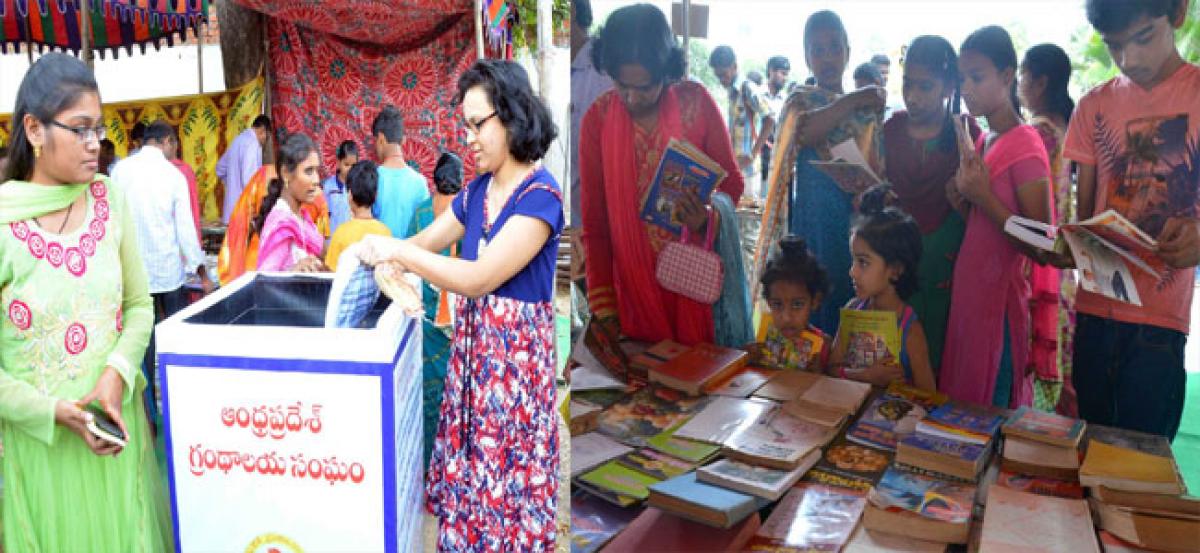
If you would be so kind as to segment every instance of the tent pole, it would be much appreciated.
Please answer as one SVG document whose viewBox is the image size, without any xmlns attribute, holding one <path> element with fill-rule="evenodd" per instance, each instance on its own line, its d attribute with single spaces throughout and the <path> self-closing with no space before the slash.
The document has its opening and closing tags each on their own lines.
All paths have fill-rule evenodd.
<svg viewBox="0 0 1200 553">
<path fill-rule="evenodd" d="M 475 19 L 476 41 L 477 59 L 485 59 L 484 38 L 484 27 L 483 0 L 475 0 Z"/>
<path fill-rule="evenodd" d="M 92 37 L 90 15 L 90 8 L 91 0 L 79 0 L 81 19 L 80 31 L 81 41 L 81 53 L 83 60 L 90 69 L 94 69 L 94 59 L 92 49 Z"/>
<path fill-rule="evenodd" d="M 551 96 L 552 80 L 549 75 L 550 53 L 553 46 L 552 31 L 553 23 L 552 0 L 538 0 L 537 7 L 537 25 L 538 51 L 537 55 L 539 75 L 539 87 L 542 98 L 548 100 Z"/>
<path fill-rule="evenodd" d="M 27 13 L 24 23 L 25 39 L 25 48 L 30 66 L 32 66 L 34 62 L 33 55 L 33 44 L 31 32 L 30 21 L 29 19 L 32 14 L 33 4 L 30 3 L 26 13 Z"/>
<path fill-rule="evenodd" d="M 202 22 L 201 24 L 198 19 L 194 29 L 197 44 L 198 78 L 198 86 L 200 95 L 204 93 L 203 70 L 203 45 Z"/>
</svg>

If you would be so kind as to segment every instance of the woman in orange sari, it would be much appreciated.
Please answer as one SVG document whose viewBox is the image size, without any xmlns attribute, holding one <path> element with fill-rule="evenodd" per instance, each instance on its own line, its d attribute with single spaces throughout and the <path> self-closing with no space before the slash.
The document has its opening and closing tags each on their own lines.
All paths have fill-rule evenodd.
<svg viewBox="0 0 1200 553">
<path fill-rule="evenodd" d="M 615 10 L 593 44 L 593 64 L 613 78 L 615 88 L 598 98 L 583 119 L 580 137 L 581 206 L 583 214 L 582 240 L 587 259 L 587 284 L 590 310 L 607 330 L 649 343 L 669 339 L 685 344 L 715 341 L 714 307 L 665 290 L 655 278 L 656 259 L 663 245 L 680 238 L 664 229 L 640 219 L 641 200 L 653 181 L 664 150 L 672 139 L 686 140 L 723 167 L 728 176 L 716 187 L 736 204 L 745 187 L 720 110 L 701 84 L 685 80 L 683 52 L 676 42 L 663 13 L 653 5 L 641 4 Z M 679 217 L 695 236 L 703 238 L 710 219 L 709 208 L 694 194 L 680 203 Z"/>
</svg>

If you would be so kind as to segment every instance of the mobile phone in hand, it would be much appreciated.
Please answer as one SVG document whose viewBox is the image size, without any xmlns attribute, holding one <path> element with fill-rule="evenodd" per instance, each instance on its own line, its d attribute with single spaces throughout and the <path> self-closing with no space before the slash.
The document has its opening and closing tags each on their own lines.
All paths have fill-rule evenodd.
<svg viewBox="0 0 1200 553">
<path fill-rule="evenodd" d="M 89 404 L 84 410 L 90 415 L 87 425 L 88 430 L 95 436 L 105 441 L 122 447 L 126 446 L 126 435 L 109 415 L 103 410 L 98 407 Z"/>
</svg>

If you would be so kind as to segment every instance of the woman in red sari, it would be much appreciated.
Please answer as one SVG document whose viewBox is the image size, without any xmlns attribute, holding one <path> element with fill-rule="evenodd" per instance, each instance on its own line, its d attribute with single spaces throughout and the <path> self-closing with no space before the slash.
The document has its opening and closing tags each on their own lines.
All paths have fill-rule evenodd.
<svg viewBox="0 0 1200 553">
<path fill-rule="evenodd" d="M 615 10 L 593 44 L 593 63 L 613 79 L 615 88 L 598 98 L 583 119 L 579 143 L 584 246 L 589 304 L 594 317 L 610 332 L 649 342 L 671 339 L 686 344 L 715 341 L 713 307 L 665 290 L 655 278 L 656 260 L 661 247 L 679 237 L 640 218 L 641 201 L 654 178 L 661 156 L 671 139 L 685 140 L 704 152 L 728 173 L 717 189 L 737 204 L 745 185 L 736 163 L 723 115 L 702 85 L 684 80 L 684 53 L 676 42 L 664 14 L 652 5 L 640 4 Z M 693 195 L 681 203 L 678 215 L 695 237 L 704 238 L 710 208 Z"/>
</svg>

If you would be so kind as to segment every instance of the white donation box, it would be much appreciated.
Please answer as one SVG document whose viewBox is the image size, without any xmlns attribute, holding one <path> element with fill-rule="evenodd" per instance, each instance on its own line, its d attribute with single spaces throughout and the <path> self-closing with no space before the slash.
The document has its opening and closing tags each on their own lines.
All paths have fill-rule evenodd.
<svg viewBox="0 0 1200 553">
<path fill-rule="evenodd" d="M 156 330 L 171 502 L 177 551 L 297 552 L 302 551 L 420 551 L 424 467 L 422 456 L 421 319 L 405 315 L 382 295 L 360 328 L 325 329 L 323 325 L 333 275 L 247 274 L 160 324 Z"/>
</svg>

